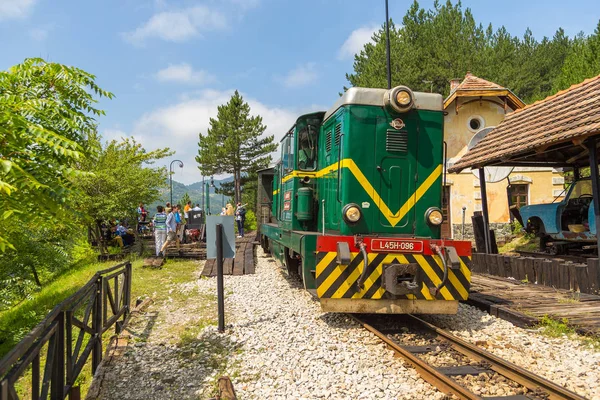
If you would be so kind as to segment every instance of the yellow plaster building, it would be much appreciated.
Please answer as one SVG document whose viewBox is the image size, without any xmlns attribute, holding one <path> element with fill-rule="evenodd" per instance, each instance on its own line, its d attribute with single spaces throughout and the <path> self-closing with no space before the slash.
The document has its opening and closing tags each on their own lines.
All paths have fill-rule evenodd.
<svg viewBox="0 0 600 400">
<path fill-rule="evenodd" d="M 473 136 L 485 129 L 497 126 L 507 114 L 526 105 L 509 89 L 467 73 L 463 81 L 451 80 L 451 92 L 444 102 L 445 115 L 445 140 L 447 144 L 447 168 L 467 152 L 467 147 Z M 506 179 L 496 183 L 487 183 L 488 208 L 491 228 L 496 229 L 496 237 L 500 238 L 510 232 L 510 217 L 508 205 L 508 191 L 510 191 L 512 203 L 519 205 L 544 203 L 551 202 L 563 192 L 564 178 L 560 172 L 551 168 L 515 167 L 509 176 L 510 190 Z M 465 220 L 465 238 L 472 238 L 471 217 L 475 211 L 481 211 L 481 200 L 479 180 L 469 169 L 458 174 L 448 174 L 444 194 L 444 212 L 447 219 L 443 227 L 442 233 L 444 237 L 462 238 L 463 212 Z"/>
</svg>

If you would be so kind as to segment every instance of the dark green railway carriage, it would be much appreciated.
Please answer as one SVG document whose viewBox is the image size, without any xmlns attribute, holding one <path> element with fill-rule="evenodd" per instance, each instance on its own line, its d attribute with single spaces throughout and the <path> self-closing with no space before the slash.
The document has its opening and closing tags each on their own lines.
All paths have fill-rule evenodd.
<svg viewBox="0 0 600 400">
<path fill-rule="evenodd" d="M 262 246 L 285 265 L 289 273 L 300 275 L 307 290 L 319 297 L 323 310 L 341 312 L 421 313 L 456 313 L 458 300 L 467 298 L 470 282 L 469 262 L 471 254 L 470 243 L 440 238 L 444 146 L 442 97 L 438 94 L 412 92 L 406 86 L 389 89 L 350 88 L 329 111 L 300 116 L 281 142 L 281 158 L 277 166 L 259 172 L 260 235 Z"/>
</svg>

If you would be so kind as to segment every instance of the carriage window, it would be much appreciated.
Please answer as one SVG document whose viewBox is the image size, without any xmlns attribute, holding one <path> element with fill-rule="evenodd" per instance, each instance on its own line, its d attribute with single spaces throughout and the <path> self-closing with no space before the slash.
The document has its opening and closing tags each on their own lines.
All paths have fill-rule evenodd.
<svg viewBox="0 0 600 400">
<path fill-rule="evenodd" d="M 301 128 L 298 134 L 298 169 L 305 171 L 314 171 L 317 166 L 317 141 L 318 127 L 309 124 L 302 128 Z"/>
</svg>

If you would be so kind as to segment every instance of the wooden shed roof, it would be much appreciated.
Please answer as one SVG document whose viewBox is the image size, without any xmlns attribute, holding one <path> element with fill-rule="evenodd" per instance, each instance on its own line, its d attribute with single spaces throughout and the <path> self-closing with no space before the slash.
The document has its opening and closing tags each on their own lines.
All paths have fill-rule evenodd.
<svg viewBox="0 0 600 400">
<path fill-rule="evenodd" d="M 491 165 L 522 166 L 528 165 L 563 166 L 574 166 L 587 165 L 587 151 L 580 146 L 587 137 L 600 134 L 600 75 L 599 75 L 516 111 L 507 115 L 503 121 L 455 164 L 448 171 L 457 173 L 466 168 L 478 168 Z"/>
</svg>

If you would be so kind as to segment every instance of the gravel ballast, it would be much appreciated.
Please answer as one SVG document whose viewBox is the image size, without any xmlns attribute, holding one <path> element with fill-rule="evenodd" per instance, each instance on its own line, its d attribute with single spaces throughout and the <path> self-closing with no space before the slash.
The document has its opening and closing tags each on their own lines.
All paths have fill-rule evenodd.
<svg viewBox="0 0 600 400">
<path fill-rule="evenodd" d="M 145 328 L 154 312 L 169 312 L 169 318 L 162 323 L 154 325 L 148 341 L 131 345 L 123 358 L 115 363 L 113 382 L 108 382 L 104 398 L 143 399 L 207 399 L 214 393 L 216 379 L 222 375 L 230 375 L 239 399 L 441 399 L 445 396 L 420 378 L 415 370 L 401 361 L 374 336 L 346 315 L 321 312 L 318 302 L 295 281 L 288 279 L 276 262 L 257 248 L 256 275 L 225 276 L 227 327 L 225 335 L 217 333 L 213 323 L 205 327 L 197 308 L 169 310 L 167 303 L 161 310 L 151 310 L 137 321 L 141 329 Z M 592 350 L 577 340 L 548 338 L 534 331 L 521 329 L 462 303 L 456 316 L 425 316 L 429 320 L 471 342 L 484 343 L 487 350 L 566 387 L 587 398 L 600 400 L 600 352 Z M 190 296 L 191 305 L 195 296 L 206 298 L 216 293 L 216 277 L 199 279 L 175 286 L 173 290 Z M 178 324 L 179 319 L 189 326 L 197 320 L 199 326 L 193 338 L 174 344 L 167 332 Z M 489 392 L 482 388 L 481 395 L 500 394 Z M 216 307 L 214 300 L 208 307 Z"/>
</svg>

